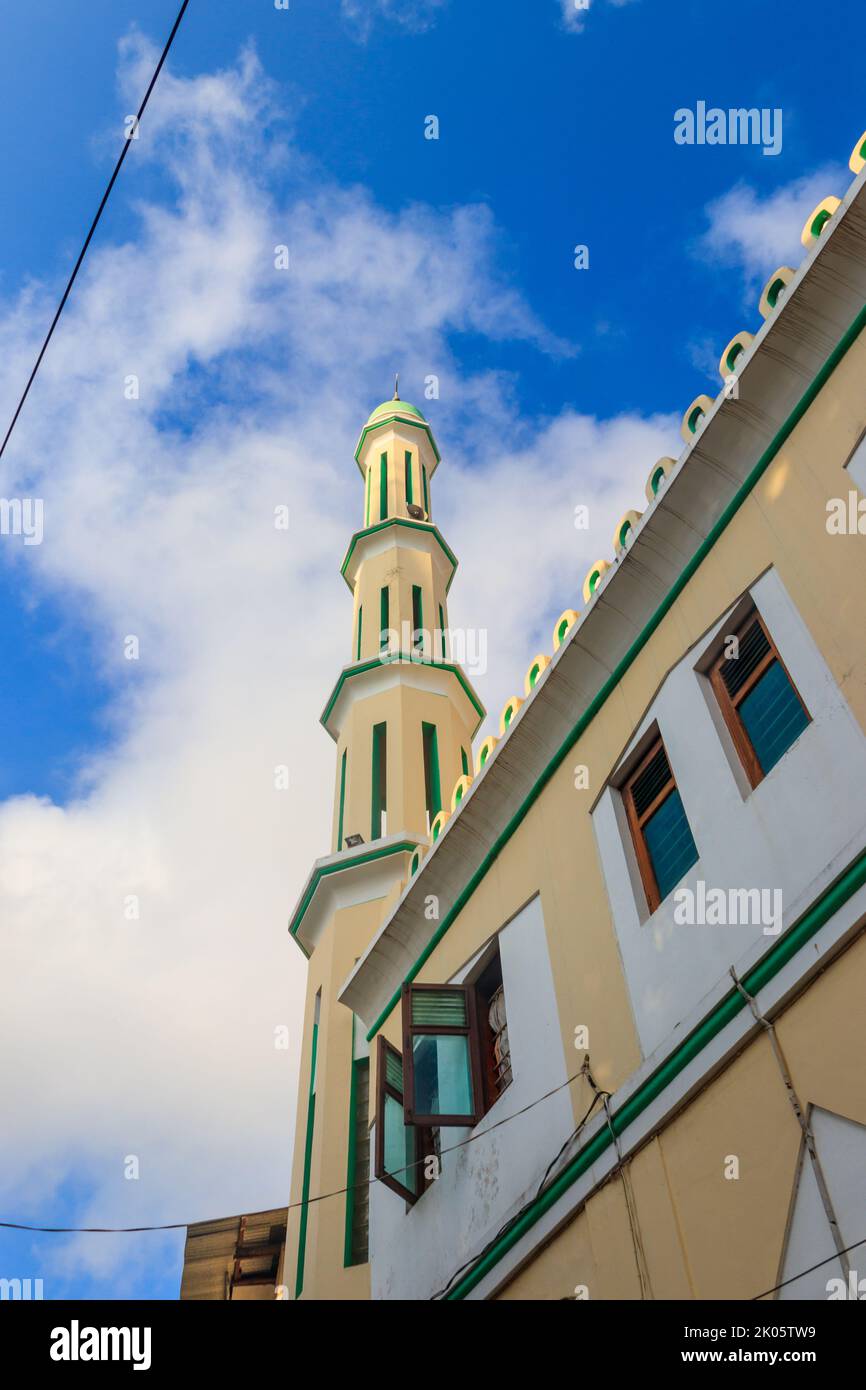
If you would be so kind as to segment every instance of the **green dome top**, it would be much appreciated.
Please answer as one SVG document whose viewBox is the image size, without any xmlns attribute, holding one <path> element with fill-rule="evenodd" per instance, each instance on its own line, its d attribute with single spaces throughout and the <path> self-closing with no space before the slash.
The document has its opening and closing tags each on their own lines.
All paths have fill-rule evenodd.
<svg viewBox="0 0 866 1390">
<path fill-rule="evenodd" d="M 422 413 L 413 405 L 397 399 L 391 399 L 380 404 L 371 414 L 367 422 L 368 426 L 374 423 L 379 418 L 397 414 L 410 415 L 422 420 L 424 419 Z"/>
</svg>

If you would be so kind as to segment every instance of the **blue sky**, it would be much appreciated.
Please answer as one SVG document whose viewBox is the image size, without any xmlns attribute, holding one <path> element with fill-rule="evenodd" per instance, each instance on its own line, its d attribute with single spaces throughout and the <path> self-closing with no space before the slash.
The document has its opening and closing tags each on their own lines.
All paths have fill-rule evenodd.
<svg viewBox="0 0 866 1390">
<path fill-rule="evenodd" d="M 490 627 L 491 668 L 476 682 L 494 718 L 563 608 L 579 604 L 580 582 L 661 453 L 677 453 L 681 411 L 701 391 L 718 392 L 717 356 L 736 330 L 756 327 L 759 288 L 779 263 L 799 263 L 799 228 L 814 203 L 848 184 L 847 155 L 866 122 L 853 64 L 855 12 L 850 4 L 733 0 L 709 23 L 705 0 L 595 0 L 576 26 L 563 0 L 293 0 L 285 13 L 268 0 L 194 0 L 0 474 L 3 495 L 44 495 L 47 537 L 40 548 L 0 541 L 0 718 L 7 736 L 0 771 L 0 917 L 16 1073 L 3 1099 L 14 1160 L 0 1179 L 0 1216 L 54 1224 L 142 1224 L 269 1207 L 286 1199 L 303 971 L 285 941 L 285 921 L 313 857 L 327 850 L 334 757 L 316 719 L 348 646 L 352 610 L 337 569 L 360 506 L 351 454 L 359 426 L 401 369 L 402 395 L 423 404 L 424 375 L 440 374 L 443 396 L 429 408 L 446 463 L 437 479 L 439 521 L 461 558 L 451 618 Z M 49 0 L 8 15 L 0 61 L 0 139 L 7 213 L 0 229 L 0 414 L 7 419 L 115 159 L 124 116 L 135 107 L 176 12 L 175 0 Z M 175 1297 L 180 1240 L 130 1239 L 124 1260 L 100 1238 L 0 1236 L 0 1274 L 46 1278 L 46 1295 Z M 783 150 L 676 145 L 673 112 L 697 104 L 782 108 Z M 261 519 L 284 498 L 298 521 L 284 553 Z M 263 789 L 273 765 L 292 767 L 292 792 L 285 804 Z M 265 1036 L 284 1020 L 296 1041 L 283 1067 Z M 142 406 L 134 417 L 117 386 L 129 371 L 142 375 Z M 570 519 L 576 502 L 591 504 L 592 536 L 577 537 Z M 273 245 L 290 244 L 293 270 L 283 282 L 272 270 Z M 122 1156 L 142 1151 L 141 1182 L 117 1179 Z M 119 654 L 126 633 L 142 636 L 142 661 L 133 667 Z M 120 924 L 127 894 L 141 896 L 143 925 Z M 575 244 L 589 246 L 590 269 L 573 269 Z M 440 140 L 423 139 L 428 114 L 440 118 Z"/>
</svg>

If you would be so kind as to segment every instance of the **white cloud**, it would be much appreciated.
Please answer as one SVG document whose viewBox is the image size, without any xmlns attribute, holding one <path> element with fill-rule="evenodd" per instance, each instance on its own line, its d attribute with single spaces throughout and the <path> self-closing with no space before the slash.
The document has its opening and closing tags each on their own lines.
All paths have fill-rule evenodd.
<svg viewBox="0 0 866 1390">
<path fill-rule="evenodd" d="M 358 35 L 364 39 L 368 37 L 377 19 L 387 20 L 410 32 L 422 32 L 431 27 L 448 0 L 341 0 L 341 8 L 344 18 L 348 20 Z"/>
<path fill-rule="evenodd" d="M 496 226 L 484 208 L 380 210 L 363 189 L 340 189 L 312 171 L 295 147 L 264 141 L 263 128 L 275 108 L 274 92 L 250 51 L 230 70 L 185 80 L 165 69 L 125 172 L 132 183 L 136 160 L 153 159 L 177 182 L 174 202 L 139 205 L 140 228 L 125 244 L 94 246 L 3 462 L 0 490 L 45 498 L 45 543 L 4 557 L 24 567 L 32 595 L 59 594 L 112 690 L 110 746 L 83 766 L 77 795 L 63 807 L 26 795 L 0 804 L 0 998 L 7 1053 L 0 1102 L 16 1126 L 0 1172 L 0 1207 L 26 1220 L 45 1216 L 74 1179 L 77 1225 L 195 1220 L 285 1202 L 305 969 L 285 924 L 314 857 L 328 851 L 334 751 L 316 721 L 339 668 L 349 656 L 351 603 L 337 569 L 349 535 L 362 521 L 362 488 L 350 453 L 368 409 L 389 393 L 389 371 L 398 366 L 410 400 L 429 371 L 441 375 L 442 399 L 433 414 L 445 458 L 436 486 L 437 519 L 464 562 L 453 589 L 451 620 L 490 628 L 491 671 L 478 687 L 495 717 L 539 646 L 548 650 L 554 617 L 578 598 L 587 564 L 606 553 L 618 513 L 639 501 L 652 460 L 669 449 L 675 421 L 520 418 L 506 378 L 462 372 L 447 344 L 453 330 L 528 341 L 544 352 L 567 353 L 496 270 Z M 85 1237 L 39 1243 L 45 1283 L 77 1266 L 129 1293 L 154 1247 Z M 56 286 L 34 287 L 0 310 L 0 401 L 14 400 L 56 297 Z M 123 90 L 136 93 L 155 56 L 140 37 L 123 46 Z M 272 171 L 291 171 L 293 196 L 278 204 L 267 191 Z M 594 531 L 575 532 L 571 517 L 578 502 L 590 505 Z M 272 1046 L 275 1025 L 291 1027 L 289 1056 Z M 274 765 L 289 765 L 291 791 L 274 791 Z M 273 508 L 290 505 L 289 534 L 274 530 Z M 290 246 L 291 271 L 274 269 L 274 246 Z M 123 659 L 126 635 L 139 636 L 140 661 Z M 140 1181 L 122 1179 L 128 1154 L 140 1158 Z M 139 376 L 140 400 L 123 398 L 127 375 Z M 123 916 L 130 894 L 140 899 L 140 922 Z"/>
<path fill-rule="evenodd" d="M 742 271 L 749 296 L 758 282 L 763 283 L 779 264 L 789 264 L 796 267 L 804 255 L 800 235 L 807 216 L 823 197 L 846 186 L 849 179 L 838 166 L 829 165 L 777 189 L 771 195 L 761 196 L 753 187 L 741 182 L 707 206 L 706 211 L 708 227 L 697 243 L 696 250 L 701 258 L 716 266 L 734 267 Z"/>
<path fill-rule="evenodd" d="M 564 27 L 570 32 L 577 33 L 583 33 L 591 10 L 601 3 L 607 3 L 619 9 L 635 2 L 635 0 L 558 0 L 561 10 Z"/>
</svg>

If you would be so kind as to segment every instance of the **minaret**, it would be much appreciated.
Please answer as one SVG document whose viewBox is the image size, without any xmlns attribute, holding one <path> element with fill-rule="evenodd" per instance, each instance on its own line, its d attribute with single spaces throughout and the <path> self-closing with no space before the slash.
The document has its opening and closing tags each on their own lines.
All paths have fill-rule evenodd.
<svg viewBox="0 0 866 1390">
<path fill-rule="evenodd" d="M 460 666 L 453 662 L 448 625 L 448 591 L 458 562 L 432 520 L 432 482 L 441 457 L 430 426 L 417 408 L 395 397 L 375 409 L 362 430 L 354 456 L 363 482 L 363 525 L 350 540 L 341 571 L 354 599 L 350 657 L 335 685 L 320 720 L 337 745 L 331 854 L 315 862 L 289 928 L 309 960 L 297 1121 L 284 1277 L 290 1297 L 362 1299 L 370 1295 L 366 1260 L 369 1162 L 369 1063 L 364 1026 L 336 999 L 343 983 L 376 934 L 418 863 L 414 851 L 429 844 L 439 810 L 451 808 L 452 789 L 471 770 L 472 738 L 486 714 Z M 314 1200 L 349 1186 L 351 1194 Z"/>
</svg>

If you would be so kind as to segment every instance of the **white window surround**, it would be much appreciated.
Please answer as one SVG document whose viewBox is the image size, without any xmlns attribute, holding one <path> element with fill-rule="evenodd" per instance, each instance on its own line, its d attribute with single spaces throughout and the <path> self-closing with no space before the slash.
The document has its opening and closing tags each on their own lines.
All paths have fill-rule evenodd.
<svg viewBox="0 0 866 1390">
<path fill-rule="evenodd" d="M 441 1175 L 409 1209 L 381 1183 L 371 1187 L 370 1252 L 373 1298 L 427 1299 L 437 1292 L 460 1266 L 479 1252 L 510 1216 L 532 1195 L 552 1158 L 575 1126 L 569 1088 L 565 1087 L 522 1116 L 516 1113 L 568 1079 L 540 896 L 536 896 L 498 932 L 514 1080 L 474 1130 L 455 1128 L 440 1131 L 443 1151 L 473 1135 L 472 1142 L 454 1152 L 443 1154 Z M 461 983 L 485 957 L 489 941 L 451 979 Z M 513 1115 L 511 1123 L 498 1123 Z"/>
<path fill-rule="evenodd" d="M 651 725 L 657 721 L 700 857 L 678 886 L 694 890 L 700 879 L 710 888 L 781 889 L 785 927 L 793 920 L 798 904 L 810 902 L 866 838 L 866 807 L 861 791 L 866 779 L 866 741 L 777 573 L 771 569 L 752 585 L 751 594 L 812 717 L 812 722 L 755 790 L 744 781 L 728 734 L 720 725 L 706 678 L 695 669 L 714 640 L 740 611 L 738 603 L 669 672 L 613 773 L 614 782 Z M 680 926 L 673 921 L 676 903 L 674 892 L 649 916 L 619 791 L 608 785 L 593 810 L 593 823 L 614 924 L 643 1053 L 651 1054 L 753 942 L 772 943 L 759 926 Z"/>
</svg>

